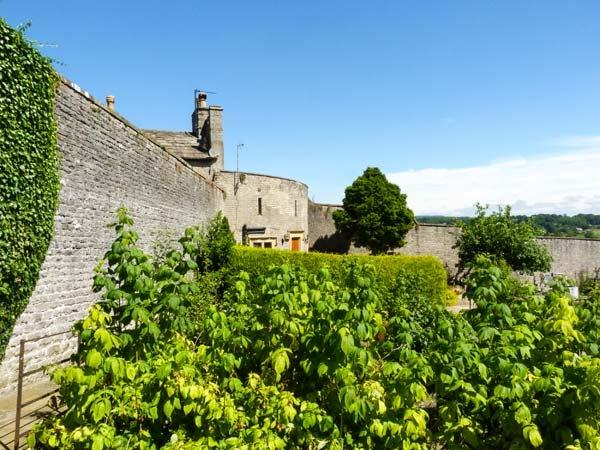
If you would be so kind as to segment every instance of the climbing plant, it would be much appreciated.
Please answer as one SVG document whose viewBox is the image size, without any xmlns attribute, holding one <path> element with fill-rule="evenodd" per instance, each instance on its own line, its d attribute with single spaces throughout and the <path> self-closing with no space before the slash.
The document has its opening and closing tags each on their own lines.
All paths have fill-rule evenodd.
<svg viewBox="0 0 600 450">
<path fill-rule="evenodd" d="M 55 91 L 58 78 L 48 58 L 42 56 L 24 36 L 22 31 L 14 29 L 0 18 L 0 358 L 2 358 L 16 319 L 24 309 L 34 289 L 53 231 L 54 216 L 58 202 L 59 182 L 57 158 L 56 125 L 53 113 Z"/>
</svg>

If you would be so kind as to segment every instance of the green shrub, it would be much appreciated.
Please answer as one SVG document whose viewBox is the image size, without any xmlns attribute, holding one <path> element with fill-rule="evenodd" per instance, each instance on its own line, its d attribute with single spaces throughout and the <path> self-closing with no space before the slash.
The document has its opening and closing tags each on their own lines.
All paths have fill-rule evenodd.
<svg viewBox="0 0 600 450">
<path fill-rule="evenodd" d="M 33 48 L 20 32 L 13 29 L 0 18 L 0 360 L 3 355 L 16 319 L 25 308 L 38 279 L 40 269 L 53 233 L 54 217 L 58 202 L 59 185 L 56 128 L 53 110 L 57 77 L 49 61 Z"/>
<path fill-rule="evenodd" d="M 454 289 L 448 288 L 446 292 L 446 299 L 445 304 L 448 306 L 454 306 L 458 304 L 459 295 L 458 294 Z"/>
<path fill-rule="evenodd" d="M 136 245 L 137 236 L 125 211 L 120 209 L 116 240 L 97 271 L 93 287 L 102 293 L 102 299 L 75 328 L 81 343 L 71 365 L 54 370 L 53 379 L 59 386 L 64 414 L 47 417 L 35 426 L 27 441 L 35 449 L 219 449 L 368 449 L 407 448 L 422 450 L 428 448 L 427 413 L 421 405 L 428 395 L 423 383 L 434 375 L 421 357 L 411 350 L 391 347 L 380 337 L 386 327 L 377 308 L 377 294 L 372 288 L 372 266 L 350 264 L 344 274 L 344 284 L 335 285 L 326 269 L 310 276 L 305 269 L 287 266 L 273 267 L 259 278 L 256 291 L 247 289 L 248 273 L 241 274 L 231 288 L 228 310 L 212 305 L 194 342 L 183 337 L 190 297 L 197 294 L 198 268 L 191 253 L 171 251 L 159 266 Z"/>
<path fill-rule="evenodd" d="M 172 251 L 157 265 L 136 245 L 137 235 L 129 228 L 131 221 L 121 210 L 116 239 L 95 279 L 95 288 L 102 292 L 102 300 L 76 328 L 81 345 L 71 365 L 57 369 L 52 376 L 60 389 L 64 414 L 49 416 L 35 426 L 28 443 L 35 449 L 93 450 L 131 448 L 160 449 L 327 449 L 332 450 L 401 449 L 599 449 L 600 441 L 600 362 L 598 358 L 600 298 L 596 290 L 576 303 L 567 293 L 566 284 L 558 282 L 543 296 L 511 275 L 511 271 L 482 256 L 477 258 L 467 279 L 467 294 L 478 308 L 457 315 L 420 296 L 405 295 L 404 277 L 393 287 L 407 297 L 398 302 L 392 315 L 382 309 L 373 264 L 362 264 L 353 259 L 330 269 L 308 269 L 288 264 L 273 266 L 253 277 L 242 271 L 231 282 L 222 302 L 208 306 L 192 340 L 181 335 L 188 323 L 190 299 L 199 294 L 198 283 L 203 283 L 192 253 Z"/>
<path fill-rule="evenodd" d="M 597 277 L 597 275 L 591 276 L 587 274 L 581 274 L 577 282 L 579 289 L 579 293 L 582 295 L 587 295 L 593 292 L 600 290 L 600 281 Z"/>
<path fill-rule="evenodd" d="M 377 287 L 382 291 L 383 301 L 414 296 L 424 297 L 436 303 L 444 304 L 446 296 L 447 282 L 446 272 L 440 260 L 432 256 L 412 256 L 404 255 L 382 256 L 358 255 L 339 255 L 311 252 L 305 253 L 271 249 L 261 249 L 242 246 L 236 246 L 234 250 L 230 266 L 230 270 L 235 274 L 242 270 L 248 272 L 251 280 L 255 280 L 260 274 L 264 273 L 269 266 L 290 263 L 302 267 L 310 273 L 315 274 L 325 265 L 330 269 L 333 279 L 338 280 L 342 279 L 345 269 L 345 263 L 353 261 L 374 266 Z"/>
<path fill-rule="evenodd" d="M 185 235 L 180 241 L 186 250 L 193 255 L 201 273 L 214 272 L 226 267 L 229 263 L 234 245 L 235 245 L 235 239 L 230 229 L 228 219 L 219 211 L 215 217 L 210 220 L 206 226 L 198 226 L 189 228 L 185 231 Z"/>
<path fill-rule="evenodd" d="M 568 295 L 564 285 L 558 284 L 542 296 L 535 293 L 534 286 L 520 282 L 505 268 L 496 266 L 490 258 L 478 255 L 467 280 L 467 294 L 477 307 L 455 317 L 453 323 L 439 322 L 428 329 L 435 334 L 436 340 L 428 349 L 429 360 L 437 377 L 435 388 L 438 416 L 433 418 L 445 448 L 478 449 L 597 449 L 600 443 L 600 360 L 590 354 L 591 344 L 598 345 L 598 333 L 588 333 L 583 312 Z M 590 319 L 598 309 L 589 309 L 590 305 L 582 307 Z"/>
<path fill-rule="evenodd" d="M 516 222 L 509 206 L 487 215 L 487 207 L 477 204 L 477 216 L 465 223 L 459 223 L 461 230 L 454 247 L 458 249 L 459 263 L 459 272 L 465 269 L 471 263 L 475 261 L 478 255 L 486 255 L 491 256 L 497 260 L 502 259 L 514 270 L 530 274 L 537 271 L 547 272 L 551 269 L 552 258 L 547 249 L 536 240 L 539 231 L 531 221 Z"/>
</svg>

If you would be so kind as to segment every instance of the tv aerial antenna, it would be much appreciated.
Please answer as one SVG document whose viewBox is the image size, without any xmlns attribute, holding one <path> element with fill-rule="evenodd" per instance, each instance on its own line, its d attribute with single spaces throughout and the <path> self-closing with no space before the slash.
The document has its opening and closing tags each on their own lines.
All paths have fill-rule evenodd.
<svg viewBox="0 0 600 450">
<path fill-rule="evenodd" d="M 202 92 L 206 93 L 207 94 L 217 94 L 217 92 L 212 91 L 208 91 L 200 89 L 194 89 L 194 108 L 196 105 L 196 101 L 199 93 Z"/>
</svg>

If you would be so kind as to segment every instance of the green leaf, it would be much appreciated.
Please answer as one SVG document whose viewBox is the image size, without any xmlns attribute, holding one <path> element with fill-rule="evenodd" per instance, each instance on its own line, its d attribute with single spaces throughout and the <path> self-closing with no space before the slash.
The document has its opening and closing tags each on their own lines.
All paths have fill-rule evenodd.
<svg viewBox="0 0 600 450">
<path fill-rule="evenodd" d="M 167 418 L 171 418 L 172 413 L 174 409 L 173 405 L 170 400 L 168 400 L 164 403 L 163 407 L 163 411 L 165 415 Z"/>
<path fill-rule="evenodd" d="M 100 401 L 95 402 L 92 408 L 92 414 L 94 422 L 97 423 L 101 421 L 104 417 L 107 412 L 105 408 L 105 404 L 103 400 L 98 400 Z"/>
<path fill-rule="evenodd" d="M 170 374 L 172 369 L 171 363 L 167 363 L 162 365 L 157 369 L 156 373 L 157 377 L 159 380 L 163 380 L 169 377 Z"/>
<path fill-rule="evenodd" d="M 523 434 L 526 439 L 530 442 L 533 447 L 538 447 L 542 445 L 543 440 L 536 425 L 532 425 L 526 426 L 523 430 Z"/>
<path fill-rule="evenodd" d="M 481 363 L 478 363 L 477 366 L 478 370 L 480 375 L 483 380 L 487 380 L 488 378 L 487 369 L 485 365 Z"/>
<path fill-rule="evenodd" d="M 327 364 L 323 363 L 319 363 L 319 365 L 317 371 L 318 375 L 321 376 L 322 376 L 328 372 L 328 368 Z"/>
<path fill-rule="evenodd" d="M 99 367 L 101 367 L 100 366 L 102 362 L 102 356 L 97 350 L 93 349 L 91 350 L 90 350 L 86 356 L 86 364 L 90 367 L 95 369 Z"/>
<path fill-rule="evenodd" d="M 353 335 L 348 334 L 348 335 L 341 336 L 341 350 L 342 350 L 344 354 L 349 355 L 354 349 L 354 340 L 352 336 Z"/>
<path fill-rule="evenodd" d="M 92 442 L 93 440 L 92 446 L 92 450 L 103 450 L 104 446 L 104 439 L 102 435 L 98 434 L 94 434 L 92 437 Z"/>
<path fill-rule="evenodd" d="M 187 415 L 194 410 L 194 405 L 195 404 L 190 402 L 183 405 L 183 411 L 185 415 Z"/>
<path fill-rule="evenodd" d="M 522 425 L 523 425 L 527 424 L 531 422 L 531 414 L 529 408 L 523 404 L 516 410 L 516 411 L 514 415 L 515 419 L 516 422 Z"/>
<path fill-rule="evenodd" d="M 277 350 L 272 354 L 271 359 L 273 368 L 279 379 L 280 374 L 281 374 L 288 368 L 290 363 L 288 355 L 288 349 L 282 348 Z"/>
<path fill-rule="evenodd" d="M 126 369 L 126 376 L 128 380 L 132 381 L 135 379 L 136 373 L 135 367 L 131 366 L 128 366 Z"/>
</svg>

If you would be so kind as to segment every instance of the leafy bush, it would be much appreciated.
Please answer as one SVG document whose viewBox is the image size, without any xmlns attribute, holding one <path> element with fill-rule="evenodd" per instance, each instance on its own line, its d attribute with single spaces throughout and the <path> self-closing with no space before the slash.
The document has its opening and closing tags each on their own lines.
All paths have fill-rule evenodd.
<svg viewBox="0 0 600 450">
<path fill-rule="evenodd" d="M 240 271 L 244 271 L 250 274 L 251 280 L 256 280 L 270 265 L 292 264 L 302 267 L 312 274 L 317 274 L 324 265 L 328 267 L 334 280 L 343 280 L 346 262 L 354 262 L 373 265 L 375 273 L 375 282 L 382 295 L 384 301 L 391 300 L 392 296 L 404 298 L 418 296 L 425 298 L 433 302 L 443 304 L 446 298 L 447 276 L 443 265 L 440 260 L 432 256 L 419 256 L 399 255 L 381 256 L 359 255 L 338 255 L 312 252 L 306 253 L 272 249 L 261 249 L 242 246 L 236 246 L 233 251 L 231 262 L 231 272 L 236 274 Z"/>
<path fill-rule="evenodd" d="M 600 357 L 600 288 L 596 288 L 588 291 L 580 295 L 580 299 L 575 303 L 576 313 L 579 320 L 579 328 L 586 339 L 581 343 L 583 352 L 596 357 Z"/>
<path fill-rule="evenodd" d="M 591 294 L 596 291 L 600 290 L 600 281 L 597 277 L 597 274 L 591 276 L 588 274 L 581 274 L 578 280 L 577 284 L 579 288 L 579 294 L 586 295 Z"/>
<path fill-rule="evenodd" d="M 209 221 L 207 225 L 188 228 L 181 242 L 188 252 L 195 255 L 195 259 L 199 269 L 203 273 L 217 271 L 225 267 L 229 264 L 233 248 L 235 244 L 235 239 L 230 229 L 228 219 L 219 211 L 215 217 Z"/>
<path fill-rule="evenodd" d="M 53 110 L 57 77 L 48 59 L 44 58 L 24 37 L 21 32 L 13 29 L 0 17 L 0 282 L 0 361 L 3 356 L 16 319 L 25 308 L 38 279 L 40 269 L 53 233 L 54 217 L 58 202 L 59 185 L 56 128 Z"/>
<path fill-rule="evenodd" d="M 194 275 L 196 289 L 188 294 L 189 307 L 186 314 L 189 320 L 188 334 L 193 336 L 198 323 L 203 319 L 208 307 L 218 303 L 227 286 L 225 273 L 227 272 L 235 243 L 227 218 L 220 212 L 204 225 L 193 226 L 186 229 L 182 238 L 178 240 L 176 236 L 172 230 L 163 230 L 155 233 L 153 242 L 152 257 L 153 264 L 159 266 L 163 264 L 177 245 L 181 245 L 185 252 L 197 265 Z M 130 222 L 125 209 L 121 209 L 118 214 L 125 214 L 121 219 Z"/>
<path fill-rule="evenodd" d="M 567 295 L 564 283 L 557 283 L 544 296 L 512 276 L 508 266 L 497 267 L 490 258 L 478 256 L 467 280 L 467 294 L 478 307 L 463 314 L 449 314 L 443 306 L 418 295 L 407 295 L 403 277 L 395 288 L 402 297 L 387 311 L 382 308 L 373 265 L 354 260 L 332 268 L 300 267 L 284 263 L 252 276 L 243 271 L 233 278 L 222 300 L 205 308 L 204 318 L 189 340 L 189 303 L 199 292 L 200 275 L 193 251 L 171 252 L 157 265 L 135 245 L 138 236 L 130 229 L 131 220 L 121 210 L 117 239 L 95 277 L 95 289 L 102 291 L 102 300 L 76 328 L 82 344 L 73 365 L 55 370 L 53 378 L 59 385 L 65 414 L 46 418 L 36 426 L 28 441 L 32 447 L 101 450 L 106 448 L 189 449 L 207 448 L 288 449 L 432 449 L 599 449 L 600 441 L 600 361 L 598 357 L 600 300 L 596 290 L 576 303 Z"/>
<path fill-rule="evenodd" d="M 72 365 L 55 371 L 52 378 L 59 386 L 66 414 L 48 418 L 35 426 L 28 443 L 35 448 L 92 448 L 163 448 L 167 449 L 226 448 L 282 449 L 287 448 L 405 448 L 424 449 L 429 436 L 426 425 L 427 413 L 417 404 L 428 396 L 421 380 L 433 375 L 424 368 L 422 358 L 412 352 L 384 347 L 380 337 L 384 329 L 382 316 L 376 311 L 377 297 L 372 287 L 372 267 L 353 264 L 347 269 L 344 286 L 335 285 L 326 269 L 314 275 L 286 266 L 272 269 L 258 281 L 259 290 L 255 293 L 247 289 L 248 275 L 242 273 L 228 296 L 227 311 L 213 305 L 200 331 L 197 345 L 180 334 L 185 330 L 189 294 L 197 291 L 195 255 L 171 251 L 162 264 L 156 265 L 136 246 L 137 236 L 125 211 L 120 211 L 116 228 L 118 236 L 95 277 L 95 289 L 102 291 L 102 301 L 92 308 L 88 317 L 75 327 L 82 343 Z"/>
<path fill-rule="evenodd" d="M 460 268 L 463 269 L 475 260 L 478 255 L 488 255 L 503 260 L 514 270 L 529 273 L 537 271 L 546 271 L 550 270 L 552 259 L 547 249 L 536 241 L 537 231 L 530 221 L 516 222 L 512 216 L 510 207 L 502 208 L 490 215 L 486 215 L 487 208 L 477 204 L 477 216 L 468 222 L 460 224 L 462 231 L 458 236 L 456 246 L 460 262 Z"/>
<path fill-rule="evenodd" d="M 493 265 L 489 258 L 478 257 L 468 281 L 468 293 L 478 306 L 452 324 L 439 322 L 434 329 L 441 336 L 429 349 L 430 360 L 435 373 L 439 373 L 435 388 L 438 415 L 434 420 L 439 423 L 438 435 L 448 448 L 520 448 L 569 449 L 600 448 L 600 360 L 583 352 L 598 336 L 584 335 L 573 300 L 558 286 L 544 296 L 536 295 L 532 286 L 522 284 L 511 278 L 508 272 Z"/>
<path fill-rule="evenodd" d="M 446 306 L 453 306 L 457 305 L 459 297 L 459 295 L 454 289 L 448 288 L 446 292 L 446 300 L 445 302 Z"/>
</svg>

